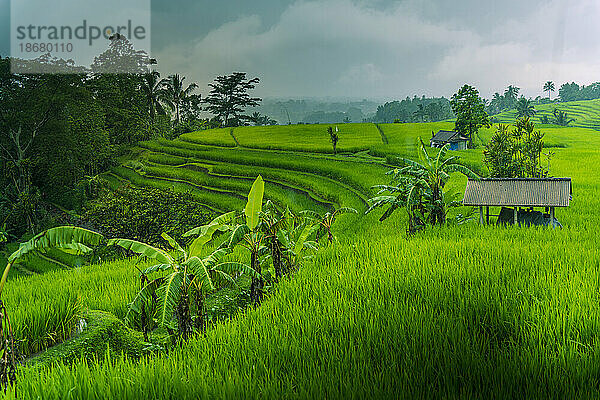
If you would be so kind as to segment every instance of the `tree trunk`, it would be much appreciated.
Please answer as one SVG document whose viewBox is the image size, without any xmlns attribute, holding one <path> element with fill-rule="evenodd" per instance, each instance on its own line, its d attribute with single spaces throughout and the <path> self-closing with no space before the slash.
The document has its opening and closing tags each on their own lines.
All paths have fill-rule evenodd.
<svg viewBox="0 0 600 400">
<path fill-rule="evenodd" d="M 188 293 L 184 291 L 181 297 L 177 307 L 176 314 L 178 325 L 179 335 L 184 341 L 188 339 L 192 331 L 192 324 L 190 311 L 189 304 L 189 297 Z"/>
<path fill-rule="evenodd" d="M 195 329 L 200 332 L 204 332 L 205 330 L 205 320 L 204 305 L 204 301 L 203 297 L 201 293 L 197 293 L 196 298 L 196 311 L 197 315 L 195 321 Z"/>
<path fill-rule="evenodd" d="M 259 304 L 262 298 L 263 294 L 262 289 L 263 291 L 264 283 L 262 277 L 256 278 L 257 277 L 252 277 L 251 285 L 250 290 L 250 295 L 251 299 L 254 304 Z M 251 257 L 251 266 L 257 273 L 261 274 L 261 269 L 258 260 L 258 256 L 256 252 L 252 252 Z"/>
<path fill-rule="evenodd" d="M 273 265 L 275 272 L 276 279 L 279 279 L 285 272 L 282 267 L 281 246 L 277 238 L 273 238 L 271 245 L 271 253 Z"/>
</svg>

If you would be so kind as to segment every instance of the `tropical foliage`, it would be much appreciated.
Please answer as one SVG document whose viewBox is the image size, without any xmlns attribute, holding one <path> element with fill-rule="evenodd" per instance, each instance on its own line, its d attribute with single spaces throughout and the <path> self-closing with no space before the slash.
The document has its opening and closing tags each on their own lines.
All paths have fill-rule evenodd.
<svg viewBox="0 0 600 400">
<path fill-rule="evenodd" d="M 534 106 L 531 101 L 523 97 L 518 100 L 516 104 L 517 116 L 519 118 L 529 118 L 533 117 L 536 113 L 535 107 Z"/>
<path fill-rule="evenodd" d="M 568 126 L 571 122 L 575 122 L 575 119 L 571 118 L 569 118 L 567 112 L 562 110 L 554 109 L 553 113 L 554 117 L 554 122 L 556 125 L 563 126 Z"/>
<path fill-rule="evenodd" d="M 335 132 L 331 126 L 327 128 L 327 132 L 328 132 L 331 144 L 332 144 L 333 150 L 334 155 L 337 154 L 337 145 L 339 140 L 338 129 L 336 126 L 335 130 Z"/>
<path fill-rule="evenodd" d="M 390 217 L 396 209 L 403 208 L 407 210 L 409 226 L 408 232 L 413 233 L 423 228 L 428 224 L 437 225 L 446 223 L 447 211 L 449 207 L 458 206 L 457 202 L 449 201 L 445 187 L 452 173 L 457 172 L 473 179 L 480 179 L 477 175 L 468 168 L 460 164 L 457 156 L 446 157 L 450 145 L 445 145 L 434 157 L 430 156 L 424 144 L 421 140 L 419 146 L 419 162 L 404 158 L 397 160 L 402 166 L 386 173 L 392 178 L 390 184 L 376 186 L 379 191 L 377 196 L 369 200 L 370 206 L 366 213 L 368 213 L 380 207 L 388 207 L 380 218 L 380 222 Z"/>
<path fill-rule="evenodd" d="M 543 169 L 541 165 L 541 160 L 542 150 L 544 145 L 543 140 L 544 135 L 539 131 L 535 131 L 535 127 L 529 118 L 523 118 L 518 120 L 512 128 L 504 124 L 499 124 L 495 133 L 487 144 L 484 150 L 484 162 L 487 166 L 490 172 L 490 177 L 523 178 L 527 177 L 536 178 L 547 176 L 548 171 Z"/>
<path fill-rule="evenodd" d="M 488 115 L 485 111 L 485 104 L 478 92 L 474 87 L 465 84 L 457 93 L 452 96 L 450 103 L 453 111 L 456 116 L 455 129 L 458 132 L 469 138 L 469 146 L 473 147 L 473 138 L 478 132 L 480 128 L 490 126 Z"/>
</svg>

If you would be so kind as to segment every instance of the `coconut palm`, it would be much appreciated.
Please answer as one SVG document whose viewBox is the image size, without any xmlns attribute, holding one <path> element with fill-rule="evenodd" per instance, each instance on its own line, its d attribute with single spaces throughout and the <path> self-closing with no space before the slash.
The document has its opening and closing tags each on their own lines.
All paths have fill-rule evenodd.
<svg viewBox="0 0 600 400">
<path fill-rule="evenodd" d="M 191 83 L 184 89 L 184 82 L 185 78 L 177 74 L 169 76 L 166 82 L 165 96 L 164 98 L 171 109 L 175 111 L 175 125 L 180 124 L 182 108 L 190 99 L 193 95 L 193 91 L 199 86 L 195 83 Z"/>
<path fill-rule="evenodd" d="M 167 79 L 160 79 L 160 73 L 157 71 L 153 71 L 144 75 L 141 88 L 147 103 L 150 120 L 153 124 L 156 115 L 166 115 L 165 109 L 163 104 L 167 104 L 166 93 Z"/>
<path fill-rule="evenodd" d="M 505 91 L 504 94 L 505 105 L 510 109 L 514 107 L 517 101 L 517 97 L 520 90 L 521 89 L 517 87 L 512 85 L 509 85 Z"/>
<path fill-rule="evenodd" d="M 535 107 L 534 106 L 531 101 L 525 98 L 526 97 L 521 97 L 517 103 L 516 102 L 517 118 L 528 118 L 533 117 L 536 113 Z"/>
<path fill-rule="evenodd" d="M 492 115 L 500 113 L 503 109 L 503 106 L 504 100 L 503 96 L 496 92 L 493 96 L 489 103 L 488 108 L 487 106 L 488 113 Z"/>
<path fill-rule="evenodd" d="M 544 84 L 543 89 L 544 92 L 548 92 L 548 97 L 550 100 L 550 93 L 555 91 L 555 86 L 554 82 L 550 81 L 548 81 Z"/>
<path fill-rule="evenodd" d="M 382 221 L 389 217 L 397 208 L 406 208 L 409 216 L 409 232 L 413 232 L 421 228 L 427 223 L 434 225 L 445 223 L 446 219 L 447 207 L 456 205 L 455 202 L 446 203 L 444 188 L 452 173 L 457 172 L 474 179 L 480 178 L 468 168 L 458 163 L 458 156 L 445 158 L 450 145 L 444 146 L 434 158 L 429 155 L 424 144 L 421 139 L 419 149 L 420 162 L 404 158 L 398 158 L 399 163 L 404 166 L 390 171 L 386 175 L 391 175 L 392 179 L 390 185 L 378 185 L 379 192 L 377 196 L 369 200 L 370 206 L 366 213 L 372 212 L 376 207 L 389 206 L 379 220 Z"/>
</svg>

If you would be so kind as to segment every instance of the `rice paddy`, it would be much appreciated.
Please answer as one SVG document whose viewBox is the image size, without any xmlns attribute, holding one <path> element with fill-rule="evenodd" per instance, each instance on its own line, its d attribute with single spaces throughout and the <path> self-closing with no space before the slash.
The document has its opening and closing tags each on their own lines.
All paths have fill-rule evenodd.
<svg viewBox="0 0 600 400">
<path fill-rule="evenodd" d="M 547 117 L 551 125 L 554 120 L 553 112 L 555 109 L 566 112 L 569 119 L 574 119 L 575 121 L 570 123 L 569 126 L 600 130 L 600 100 L 596 100 L 574 101 L 561 103 L 538 105 L 535 106 L 536 114 L 532 119 L 535 123 L 541 123 L 543 116 Z M 509 123 L 515 120 L 517 114 L 515 110 L 509 110 L 494 116 L 500 122 Z"/>
<path fill-rule="evenodd" d="M 8 391 L 5 398 L 84 399 L 311 398 L 587 398 L 600 397 L 600 252 L 597 245 L 597 228 L 600 223 L 600 172 L 595 166 L 600 160 L 594 129 L 542 127 L 549 149 L 555 153 L 551 161 L 552 175 L 573 178 L 573 199 L 570 207 L 556 212 L 564 230 L 450 224 L 407 237 L 405 216 L 401 211 L 382 224 L 377 221 L 379 214 L 343 217 L 333 230 L 340 241 L 322 249 L 290 279 L 284 279 L 262 305 L 213 324 L 206 333 L 167 353 L 132 358 L 112 350 L 99 358 L 37 367 L 26 365 L 20 368 L 17 386 Z M 451 123 L 429 124 L 383 124 L 379 126 L 358 123 L 354 132 L 364 134 L 364 141 L 340 135 L 340 147 L 347 155 L 328 155 L 326 126 L 302 126 L 234 129 L 234 137 L 226 130 L 188 134 L 180 140 L 143 142 L 135 160 L 145 165 L 142 171 L 122 166 L 114 168 L 110 179 L 191 192 L 201 202 L 221 211 L 241 208 L 252 178 L 261 173 L 266 182 L 266 197 L 281 204 L 321 211 L 348 205 L 364 211 L 366 199 L 373 194 L 372 185 L 386 182 L 385 156 L 414 156 L 416 139 L 428 140 L 433 130 L 453 128 Z M 5 303 L 12 311 L 23 353 L 31 355 L 67 338 L 84 310 L 103 310 L 122 318 L 139 282 L 134 260 L 128 259 L 16 278 L 7 285 Z M 480 149 L 456 152 L 469 164 L 483 169 Z M 452 182 L 452 189 L 462 191 L 464 179 Z M 494 128 L 480 132 L 483 141 L 488 139 Z"/>
</svg>

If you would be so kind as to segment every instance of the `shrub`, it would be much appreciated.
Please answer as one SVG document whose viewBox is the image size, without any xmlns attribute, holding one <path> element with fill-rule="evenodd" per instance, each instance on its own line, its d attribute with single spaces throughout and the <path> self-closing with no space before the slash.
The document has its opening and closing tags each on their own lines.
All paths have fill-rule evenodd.
<svg viewBox="0 0 600 400">
<path fill-rule="evenodd" d="M 155 245 L 162 244 L 161 232 L 166 232 L 175 238 L 180 239 L 187 230 L 205 223 L 212 218 L 212 213 L 203 206 L 194 201 L 191 195 L 183 193 L 177 193 L 171 190 L 163 190 L 152 188 L 139 188 L 131 186 L 123 186 L 112 192 L 106 193 L 86 206 L 84 217 L 92 227 L 109 237 L 126 237 L 147 242 Z"/>
</svg>

